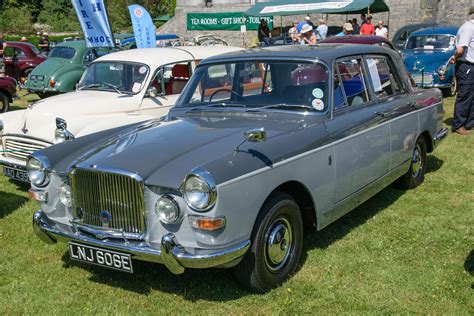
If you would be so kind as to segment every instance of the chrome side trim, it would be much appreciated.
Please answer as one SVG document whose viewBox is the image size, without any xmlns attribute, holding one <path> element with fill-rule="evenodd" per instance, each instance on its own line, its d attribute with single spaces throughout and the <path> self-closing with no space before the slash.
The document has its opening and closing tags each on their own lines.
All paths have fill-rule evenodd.
<svg viewBox="0 0 474 316">
<path fill-rule="evenodd" d="M 49 219 L 43 211 L 38 211 L 34 213 L 32 223 L 34 232 L 44 243 L 53 244 L 59 241 L 64 242 L 73 241 L 100 248 L 131 254 L 134 259 L 151 262 L 162 263 L 173 273 L 181 273 L 186 268 L 208 268 L 221 266 L 235 261 L 244 256 L 250 246 L 250 240 L 246 240 L 223 249 L 215 250 L 208 250 L 204 253 L 194 254 L 187 252 L 178 242 L 174 234 L 168 234 L 163 236 L 160 249 L 151 248 L 148 244 L 140 243 L 126 243 L 113 240 L 100 240 L 84 235 L 79 232 L 70 230 L 70 226 L 66 229 L 58 227 L 59 225 Z"/>
<path fill-rule="evenodd" d="M 443 103 L 442 101 L 433 104 L 397 117 L 380 124 L 342 138 L 330 143 L 297 155 L 292 157 L 276 163 L 271 166 L 266 166 L 262 168 L 253 171 L 222 183 L 218 184 L 217 187 L 223 187 L 256 175 L 267 171 L 276 169 L 276 168 L 300 159 L 336 145 L 358 136 L 362 134 L 385 125 L 389 125 L 391 123 L 411 115 L 416 114 L 418 115 L 421 112 L 432 108 L 433 107 Z"/>
</svg>

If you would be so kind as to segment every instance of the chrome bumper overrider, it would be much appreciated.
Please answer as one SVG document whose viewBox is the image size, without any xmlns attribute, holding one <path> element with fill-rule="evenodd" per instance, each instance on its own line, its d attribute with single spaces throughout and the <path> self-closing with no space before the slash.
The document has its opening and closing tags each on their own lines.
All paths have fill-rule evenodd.
<svg viewBox="0 0 474 316">
<path fill-rule="evenodd" d="M 439 142 L 445 138 L 448 133 L 448 128 L 441 128 L 436 134 L 433 139 L 433 142 L 435 146 L 439 144 Z"/>
<path fill-rule="evenodd" d="M 147 246 L 139 245 L 133 245 L 129 242 L 123 241 L 100 240 L 90 237 L 79 232 L 74 232 L 70 230 L 60 229 L 57 224 L 49 219 L 43 211 L 36 211 L 33 216 L 33 229 L 37 237 L 46 243 L 51 244 L 61 241 L 65 242 L 74 241 L 97 247 L 131 254 L 133 259 L 160 263 L 164 264 L 172 273 L 177 274 L 183 273 L 185 268 L 209 268 L 224 265 L 240 258 L 245 254 L 250 245 L 250 241 L 248 240 L 227 248 L 203 254 L 192 254 L 186 251 L 178 242 L 174 234 L 170 233 L 163 236 L 160 249 L 155 249 Z"/>
</svg>

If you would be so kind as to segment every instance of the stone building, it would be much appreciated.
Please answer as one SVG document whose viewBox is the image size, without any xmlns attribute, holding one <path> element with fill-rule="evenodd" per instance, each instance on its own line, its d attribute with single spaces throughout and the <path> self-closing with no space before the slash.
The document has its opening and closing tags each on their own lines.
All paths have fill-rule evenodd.
<svg viewBox="0 0 474 316">
<path fill-rule="evenodd" d="M 390 31 L 390 35 L 394 34 L 398 28 L 408 24 L 420 23 L 426 21 L 435 21 L 440 24 L 448 24 L 461 25 L 466 19 L 470 6 L 474 6 L 474 0 L 385 0 L 390 9 L 390 13 L 384 13 L 374 14 L 374 20 L 382 19 L 389 24 Z M 259 0 L 177 0 L 177 6 L 175 16 L 158 30 L 161 33 L 174 33 L 186 37 L 192 37 L 200 34 L 209 33 L 214 34 L 223 38 L 231 45 L 241 46 L 249 44 L 252 38 L 256 36 L 256 31 L 250 31 L 244 34 L 238 31 L 188 31 L 186 28 L 186 19 L 187 13 L 195 13 L 200 12 L 204 13 L 219 12 L 244 12 Z M 328 21 L 328 25 L 340 25 L 348 18 L 359 17 L 350 15 L 346 16 L 338 15 L 328 15 L 315 14 L 310 17 L 315 21 L 321 17 L 325 17 Z M 288 25 L 294 20 L 302 20 L 304 16 L 289 16 L 287 17 L 275 17 L 274 25 L 278 26 L 283 25 Z"/>
</svg>

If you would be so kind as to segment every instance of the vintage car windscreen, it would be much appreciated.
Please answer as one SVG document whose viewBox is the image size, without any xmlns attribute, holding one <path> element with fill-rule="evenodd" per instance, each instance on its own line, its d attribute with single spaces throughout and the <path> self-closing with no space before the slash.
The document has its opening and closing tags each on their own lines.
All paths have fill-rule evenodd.
<svg viewBox="0 0 474 316">
<path fill-rule="evenodd" d="M 423 35 L 421 36 L 412 36 L 408 38 L 406 45 L 406 49 L 411 50 L 451 50 L 455 48 L 456 40 L 456 36 L 442 35 Z"/>
<path fill-rule="evenodd" d="M 71 59 L 74 57 L 75 53 L 75 49 L 71 47 L 59 46 L 57 46 L 52 49 L 48 56 L 48 58 L 54 58 Z"/>
<path fill-rule="evenodd" d="M 111 62 L 97 62 L 90 65 L 84 74 L 79 84 L 78 89 L 81 90 L 98 90 L 113 91 L 118 93 L 135 94 L 141 91 L 145 83 L 146 78 L 149 72 L 149 68 L 147 65 L 139 63 Z"/>
<path fill-rule="evenodd" d="M 177 102 L 176 107 L 194 108 L 209 107 L 223 107 L 230 108 L 234 107 L 256 109 L 273 109 L 293 111 L 309 111 L 317 113 L 325 113 L 328 108 L 327 84 L 328 72 L 325 66 L 319 63 L 267 61 L 244 61 L 246 62 L 214 64 L 197 67 L 196 71 Z"/>
</svg>

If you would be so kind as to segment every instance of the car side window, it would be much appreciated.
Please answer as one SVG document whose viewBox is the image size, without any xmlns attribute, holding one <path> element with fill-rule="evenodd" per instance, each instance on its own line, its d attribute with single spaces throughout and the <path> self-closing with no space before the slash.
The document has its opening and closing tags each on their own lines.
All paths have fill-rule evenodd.
<svg viewBox="0 0 474 316">
<path fill-rule="evenodd" d="M 16 48 L 15 51 L 15 55 L 16 57 L 20 57 L 22 58 L 26 57 L 26 55 L 23 50 Z"/>
<path fill-rule="evenodd" d="M 381 98 L 395 95 L 403 92 L 401 85 L 395 73 L 393 68 L 389 62 L 386 57 L 379 56 L 381 57 L 367 57 L 367 63 L 370 76 L 370 80 L 375 93 L 376 98 Z"/>
<path fill-rule="evenodd" d="M 336 62 L 336 66 L 334 80 L 334 110 L 338 110 L 346 107 L 359 105 L 369 101 L 371 96 L 368 93 L 363 64 L 361 58 L 352 58 Z"/>
</svg>

